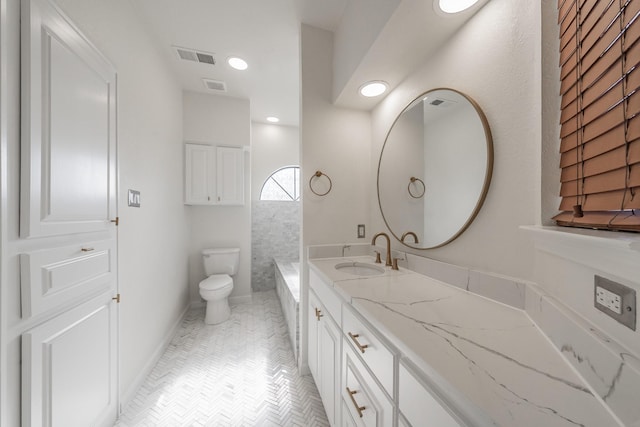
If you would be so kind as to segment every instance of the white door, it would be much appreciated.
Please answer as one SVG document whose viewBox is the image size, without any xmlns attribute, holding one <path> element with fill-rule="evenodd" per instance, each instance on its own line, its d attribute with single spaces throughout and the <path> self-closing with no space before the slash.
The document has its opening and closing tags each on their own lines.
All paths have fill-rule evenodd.
<svg viewBox="0 0 640 427">
<path fill-rule="evenodd" d="M 28 250 L 20 254 L 22 315 L 34 325 L 22 335 L 22 426 L 111 426 L 117 415 L 118 402 L 117 295 L 116 166 L 116 72 L 105 58 L 49 0 L 22 0 L 21 5 L 21 104 L 21 189 L 20 238 L 29 240 Z"/>
</svg>

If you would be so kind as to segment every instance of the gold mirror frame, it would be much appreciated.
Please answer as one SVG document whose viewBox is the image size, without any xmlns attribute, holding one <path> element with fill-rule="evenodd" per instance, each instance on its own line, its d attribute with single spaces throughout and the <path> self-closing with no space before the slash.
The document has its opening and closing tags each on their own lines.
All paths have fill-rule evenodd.
<svg viewBox="0 0 640 427">
<path fill-rule="evenodd" d="M 379 158 L 377 174 L 377 192 L 379 208 L 384 221 L 388 229 L 395 238 L 401 243 L 409 248 L 423 250 L 439 248 L 450 243 L 461 235 L 470 225 L 476 217 L 484 202 L 489 188 L 492 176 L 494 158 L 492 134 L 486 117 L 476 101 L 464 93 L 451 88 L 441 87 L 424 92 L 409 102 L 398 115 L 395 119 L 387 133 Z M 395 126 L 404 113 L 414 106 L 417 101 L 426 97 L 431 93 L 438 91 L 451 91 L 467 100 L 475 110 L 482 125 L 484 132 L 486 144 L 486 166 L 483 186 L 474 208 L 465 223 L 449 238 L 445 241 L 434 246 L 422 247 L 409 244 L 401 237 L 397 231 L 394 231 L 386 217 L 383 210 L 380 191 L 380 183 L 381 179 L 380 174 L 383 157 L 385 150 L 388 146 L 389 138 Z M 405 232 L 405 235 L 412 232 Z"/>
</svg>

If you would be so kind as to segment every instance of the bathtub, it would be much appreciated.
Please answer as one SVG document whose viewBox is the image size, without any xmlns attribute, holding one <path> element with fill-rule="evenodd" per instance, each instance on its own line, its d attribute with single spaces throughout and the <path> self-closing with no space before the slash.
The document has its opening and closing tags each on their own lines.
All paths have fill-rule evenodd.
<svg viewBox="0 0 640 427">
<path fill-rule="evenodd" d="M 298 310 L 300 291 L 299 282 L 299 263 L 288 261 L 275 259 L 274 263 L 276 291 L 279 298 L 287 326 L 290 339 L 295 359 L 298 360 L 299 348 L 299 310 Z"/>
</svg>

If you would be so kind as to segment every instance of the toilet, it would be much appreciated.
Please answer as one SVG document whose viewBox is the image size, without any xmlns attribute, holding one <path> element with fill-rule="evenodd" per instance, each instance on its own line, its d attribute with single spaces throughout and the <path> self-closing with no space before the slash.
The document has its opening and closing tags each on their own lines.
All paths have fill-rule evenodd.
<svg viewBox="0 0 640 427">
<path fill-rule="evenodd" d="M 230 309 L 228 301 L 228 297 L 233 289 L 233 281 L 232 276 L 237 273 L 239 262 L 239 248 L 218 248 L 214 249 L 203 249 L 202 254 L 205 272 L 208 277 L 203 280 L 199 283 L 200 296 L 206 301 L 206 307 L 205 324 L 217 324 L 226 321 L 230 316 Z"/>
</svg>

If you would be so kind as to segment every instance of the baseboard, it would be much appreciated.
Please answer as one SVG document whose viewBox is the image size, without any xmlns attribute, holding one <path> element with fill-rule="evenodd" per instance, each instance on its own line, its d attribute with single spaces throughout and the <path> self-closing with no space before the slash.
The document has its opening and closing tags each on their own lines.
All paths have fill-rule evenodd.
<svg viewBox="0 0 640 427">
<path fill-rule="evenodd" d="M 122 409 L 133 399 L 146 378 L 158 362 L 178 330 L 191 306 L 188 304 L 179 316 L 165 337 L 151 356 L 148 363 L 143 368 L 127 390 L 121 394 L 118 415 L 122 414 Z"/>
</svg>

